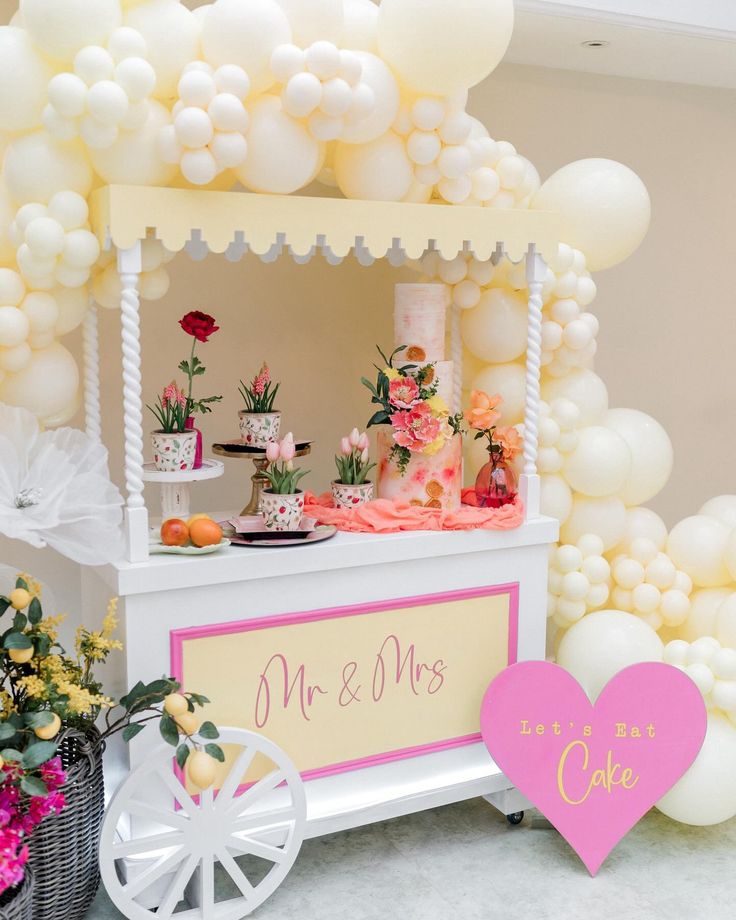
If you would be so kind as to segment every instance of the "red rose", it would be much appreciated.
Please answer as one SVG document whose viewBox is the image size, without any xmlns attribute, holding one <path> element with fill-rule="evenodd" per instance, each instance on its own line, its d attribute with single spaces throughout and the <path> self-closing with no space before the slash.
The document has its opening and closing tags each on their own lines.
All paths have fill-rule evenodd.
<svg viewBox="0 0 736 920">
<path fill-rule="evenodd" d="M 192 311 L 185 315 L 178 323 L 186 333 L 194 337 L 201 342 L 207 342 L 209 336 L 218 331 L 220 327 L 216 325 L 214 317 L 200 311 Z"/>
</svg>

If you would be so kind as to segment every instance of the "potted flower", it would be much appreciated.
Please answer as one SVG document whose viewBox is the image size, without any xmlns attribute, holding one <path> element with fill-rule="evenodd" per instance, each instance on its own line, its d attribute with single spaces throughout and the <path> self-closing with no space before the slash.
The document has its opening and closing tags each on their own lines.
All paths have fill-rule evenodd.
<svg viewBox="0 0 736 920">
<path fill-rule="evenodd" d="M 481 390 L 472 390 L 471 395 L 471 404 L 464 414 L 465 419 L 471 428 L 476 430 L 475 440 L 487 439 L 488 460 L 481 468 L 476 478 L 475 487 L 476 500 L 479 507 L 499 507 L 514 501 L 518 492 L 517 478 L 512 464 L 522 447 L 522 441 L 516 427 L 497 427 L 496 423 L 500 415 L 498 408 L 502 402 L 502 397 L 498 395 L 490 396 Z"/>
<path fill-rule="evenodd" d="M 192 344 L 189 358 L 181 361 L 178 367 L 187 376 L 188 382 L 188 413 L 186 421 L 186 429 L 195 431 L 196 437 L 195 459 L 193 469 L 199 469 L 202 465 L 202 432 L 195 428 L 194 413 L 205 414 L 212 411 L 211 404 L 222 400 L 221 395 L 207 397 L 194 400 L 193 395 L 193 377 L 205 374 L 206 368 L 195 354 L 196 342 L 206 343 L 211 335 L 219 330 L 214 317 L 201 311 L 191 311 L 179 320 L 179 324 L 184 331 L 192 337 Z"/>
<path fill-rule="evenodd" d="M 369 441 L 366 433 L 359 433 L 358 428 L 353 428 L 352 432 L 341 440 L 340 453 L 334 456 L 339 475 L 331 484 L 332 496 L 337 507 L 353 508 L 371 500 L 373 496 L 373 483 L 365 479 L 376 463 L 369 463 Z"/>
<path fill-rule="evenodd" d="M 197 435 L 195 431 L 187 428 L 187 420 L 189 416 L 189 402 L 185 393 L 172 380 L 158 397 L 156 405 L 148 407 L 157 419 L 160 427 L 151 433 L 154 461 L 157 470 L 169 472 L 194 469 Z"/>
<path fill-rule="evenodd" d="M 280 428 L 281 412 L 272 408 L 279 389 L 280 383 L 273 384 L 268 366 L 264 362 L 259 372 L 248 385 L 240 381 L 239 390 L 246 405 L 245 409 L 239 411 L 239 427 L 243 442 L 254 447 L 265 449 L 268 444 L 277 440 Z"/>
<path fill-rule="evenodd" d="M 263 490 L 261 497 L 261 507 L 266 528 L 277 531 L 299 530 L 303 513 L 304 501 L 302 490 L 297 489 L 297 483 L 308 472 L 294 469 L 293 461 L 296 451 L 292 433 L 288 433 L 281 442 L 269 442 L 266 447 L 266 455 L 271 465 L 264 472 L 272 487 Z"/>
</svg>

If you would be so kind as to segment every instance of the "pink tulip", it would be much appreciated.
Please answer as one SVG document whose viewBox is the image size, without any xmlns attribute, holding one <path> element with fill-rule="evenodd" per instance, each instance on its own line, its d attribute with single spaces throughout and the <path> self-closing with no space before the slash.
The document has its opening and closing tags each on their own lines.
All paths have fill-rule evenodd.
<svg viewBox="0 0 736 920">
<path fill-rule="evenodd" d="M 369 439 L 367 433 L 363 432 L 360 436 L 357 446 L 361 451 L 366 451 L 369 447 Z"/>
<path fill-rule="evenodd" d="M 364 466 L 368 463 L 369 457 L 369 451 L 367 447 L 362 450 L 361 455 L 361 462 Z"/>
<path fill-rule="evenodd" d="M 357 428 L 354 427 L 349 435 L 349 439 L 350 445 L 354 448 L 358 446 L 360 439 L 360 434 Z"/>
<path fill-rule="evenodd" d="M 349 456 L 352 452 L 352 448 L 348 437 L 342 437 L 340 444 L 341 453 L 345 456 Z"/>
<path fill-rule="evenodd" d="M 293 436 L 290 432 L 282 441 L 280 445 L 280 457 L 287 462 L 293 460 L 296 452 L 295 444 L 293 438 Z"/>
<path fill-rule="evenodd" d="M 266 456 L 269 461 L 274 462 L 278 460 L 280 455 L 280 445 L 276 442 L 269 442 L 266 447 Z"/>
</svg>

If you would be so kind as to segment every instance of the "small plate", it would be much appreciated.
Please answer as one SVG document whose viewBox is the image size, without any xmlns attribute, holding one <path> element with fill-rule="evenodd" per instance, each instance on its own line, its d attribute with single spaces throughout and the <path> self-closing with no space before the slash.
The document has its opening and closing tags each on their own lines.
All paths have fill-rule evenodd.
<svg viewBox="0 0 736 920">
<path fill-rule="evenodd" d="M 232 545 L 272 547 L 294 546 L 311 544 L 329 539 L 337 533 L 337 528 L 333 525 L 318 525 L 306 535 L 302 535 L 296 538 L 287 536 L 266 538 L 261 537 L 262 531 L 255 531 L 260 535 L 255 539 L 251 539 L 247 533 L 232 533 L 229 538 Z"/>
<path fill-rule="evenodd" d="M 161 543 L 160 538 L 156 532 L 152 532 L 150 537 L 149 548 L 150 554 L 198 555 L 202 555 L 214 553 L 227 546 L 231 543 L 230 539 L 223 537 L 220 543 L 202 547 L 198 547 L 193 545 L 187 546 L 168 546 Z"/>
<path fill-rule="evenodd" d="M 246 444 L 238 439 L 221 442 L 215 442 L 212 447 L 222 454 L 243 454 L 254 457 L 259 457 L 265 455 L 265 449 Z M 295 447 L 298 452 L 309 448 L 312 442 L 310 440 L 300 439 L 295 441 Z"/>
</svg>

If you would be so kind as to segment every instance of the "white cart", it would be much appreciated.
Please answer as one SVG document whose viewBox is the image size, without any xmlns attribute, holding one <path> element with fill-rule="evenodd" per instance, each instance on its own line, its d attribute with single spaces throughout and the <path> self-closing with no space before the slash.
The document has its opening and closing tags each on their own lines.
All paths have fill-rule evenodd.
<svg viewBox="0 0 736 920">
<path fill-rule="evenodd" d="M 494 675 L 511 661 L 544 657 L 548 547 L 558 536 L 557 521 L 539 515 L 539 480 L 536 472 L 543 254 L 557 252 L 557 216 L 550 213 L 110 186 L 93 195 L 93 225 L 103 244 L 117 246 L 122 285 L 127 560 L 84 573 L 87 620 L 113 594 L 119 595 L 125 645 L 124 666 L 109 678 L 113 692 L 169 669 L 191 689 L 204 689 L 214 701 L 209 716 L 222 727 L 229 760 L 217 794 L 189 795 L 172 771 L 171 749 L 152 755 L 146 732 L 127 751 L 112 750 L 109 774 L 113 786 L 132 769 L 114 797 L 102 844 L 103 874 L 114 901 L 131 917 L 168 917 L 184 895 L 191 906 L 176 918 L 235 920 L 256 908 L 284 879 L 303 839 L 482 795 L 515 822 L 526 804 L 489 757 L 477 731 L 481 694 Z M 435 247 L 446 259 L 468 249 L 479 259 L 526 258 L 529 298 L 522 525 L 513 530 L 372 535 L 341 534 L 320 545 L 252 550 L 236 546 L 198 558 L 148 555 L 149 523 L 142 492 L 146 478 L 142 421 L 138 279 L 141 241 L 152 233 L 172 252 L 187 248 L 196 259 L 213 250 L 237 261 L 249 250 L 270 262 L 287 250 L 298 262 L 320 247 L 330 262 L 354 253 L 364 264 L 386 255 L 395 265 Z M 99 389 L 95 310 L 85 326 L 85 395 L 89 434 L 99 437 Z M 455 402 L 461 390 L 459 315 L 452 315 L 451 350 L 456 369 Z M 234 893 L 223 901 L 215 898 L 215 865 L 232 879 Z M 239 857 L 267 863 L 271 871 L 249 878 Z"/>
</svg>

